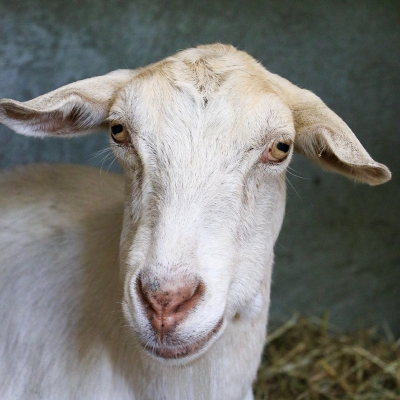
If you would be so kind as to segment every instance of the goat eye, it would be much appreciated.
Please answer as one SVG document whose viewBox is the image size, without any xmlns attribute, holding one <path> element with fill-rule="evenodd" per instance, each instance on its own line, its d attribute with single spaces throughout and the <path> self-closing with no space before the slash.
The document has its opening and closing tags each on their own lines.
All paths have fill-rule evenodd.
<svg viewBox="0 0 400 400">
<path fill-rule="evenodd" d="M 111 126 L 111 134 L 112 138 L 115 142 L 120 144 L 126 142 L 124 143 L 128 142 L 129 138 L 126 128 L 122 125 L 120 124 L 116 124 Z"/>
<path fill-rule="evenodd" d="M 262 162 L 266 162 L 277 163 L 283 161 L 288 156 L 291 145 L 291 142 L 286 140 L 276 140 L 269 145 L 262 155 L 261 160 Z"/>
<path fill-rule="evenodd" d="M 286 143 L 282 142 L 278 142 L 276 146 L 276 149 L 284 153 L 287 153 L 289 150 L 290 146 Z"/>
</svg>

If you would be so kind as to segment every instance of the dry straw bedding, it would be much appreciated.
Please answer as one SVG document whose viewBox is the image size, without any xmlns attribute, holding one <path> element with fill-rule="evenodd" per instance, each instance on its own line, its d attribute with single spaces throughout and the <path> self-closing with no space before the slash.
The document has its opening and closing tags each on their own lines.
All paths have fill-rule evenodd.
<svg viewBox="0 0 400 400">
<path fill-rule="evenodd" d="M 295 316 L 269 335 L 254 389 L 256 400 L 266 399 L 281 400 L 332 400 L 336 399 L 381 400 L 400 399 L 400 339 L 396 340 L 389 331 L 386 339 L 378 336 L 376 328 L 361 330 L 355 333 L 339 333 L 330 326 L 325 319 L 321 320 Z"/>
</svg>

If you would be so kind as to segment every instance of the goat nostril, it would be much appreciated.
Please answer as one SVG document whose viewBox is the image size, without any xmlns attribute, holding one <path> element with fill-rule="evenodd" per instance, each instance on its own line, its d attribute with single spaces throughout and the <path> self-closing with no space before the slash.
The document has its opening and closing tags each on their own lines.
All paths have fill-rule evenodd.
<svg viewBox="0 0 400 400">
<path fill-rule="evenodd" d="M 157 312 L 157 309 L 153 307 L 153 303 L 151 300 L 151 290 L 145 287 L 142 282 L 142 281 L 140 274 L 137 278 L 136 283 L 136 290 L 139 296 L 139 298 L 141 302 L 145 307 L 148 311 L 152 311 Z"/>
</svg>

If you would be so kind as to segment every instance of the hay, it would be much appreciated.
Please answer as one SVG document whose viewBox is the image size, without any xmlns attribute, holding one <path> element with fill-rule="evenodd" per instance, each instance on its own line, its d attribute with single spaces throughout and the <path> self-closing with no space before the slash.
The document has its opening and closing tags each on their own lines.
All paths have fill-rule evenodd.
<svg viewBox="0 0 400 400">
<path fill-rule="evenodd" d="M 308 318 L 295 316 L 268 336 L 267 341 L 257 379 L 254 386 L 255 399 L 260 400 L 272 399 L 287 400 L 332 400 L 340 399 L 371 400 L 381 400 L 400 399 L 400 339 L 396 341 L 389 332 L 387 341 L 377 335 L 377 329 L 368 329 L 349 334 L 339 333 L 328 324 L 326 319 L 318 320 L 314 318 Z"/>
</svg>

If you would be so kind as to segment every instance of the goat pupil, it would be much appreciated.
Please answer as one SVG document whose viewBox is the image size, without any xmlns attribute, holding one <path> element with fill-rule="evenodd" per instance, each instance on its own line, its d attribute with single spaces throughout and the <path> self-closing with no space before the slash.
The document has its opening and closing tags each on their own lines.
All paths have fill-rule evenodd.
<svg viewBox="0 0 400 400">
<path fill-rule="evenodd" d="M 113 134 L 117 134 L 122 132 L 123 130 L 123 126 L 120 124 L 116 125 L 115 125 L 111 127 L 111 130 Z"/>
<path fill-rule="evenodd" d="M 277 145 L 277 149 L 285 153 L 287 153 L 289 149 L 290 146 L 288 144 L 281 142 L 280 141 Z"/>
</svg>

